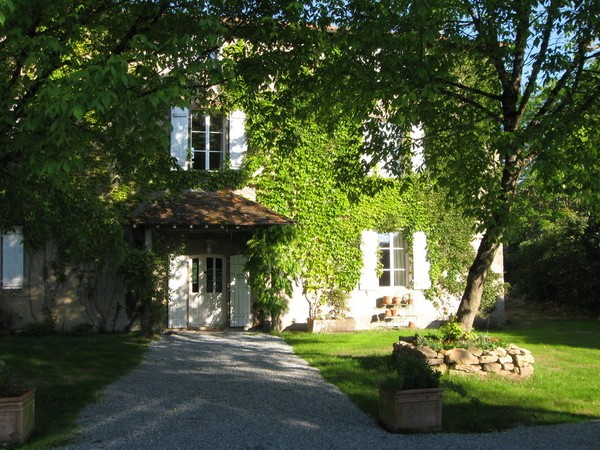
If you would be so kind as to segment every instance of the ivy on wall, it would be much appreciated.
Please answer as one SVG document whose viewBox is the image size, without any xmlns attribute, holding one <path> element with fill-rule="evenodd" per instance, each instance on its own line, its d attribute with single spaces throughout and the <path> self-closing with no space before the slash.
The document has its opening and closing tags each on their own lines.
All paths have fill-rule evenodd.
<svg viewBox="0 0 600 450">
<path fill-rule="evenodd" d="M 363 259 L 360 247 L 362 231 L 368 229 L 380 232 L 404 231 L 409 242 L 414 231 L 425 231 L 428 237 L 431 272 L 434 287 L 428 294 L 433 300 L 445 291 L 454 294 L 460 294 L 467 264 L 473 253 L 470 244 L 474 231 L 473 221 L 463 216 L 445 202 L 443 194 L 433 189 L 424 177 L 412 173 L 393 179 L 370 174 L 363 160 L 363 124 L 357 124 L 342 110 L 332 107 L 327 118 L 312 106 L 315 99 L 307 92 L 305 96 L 290 95 L 283 81 L 275 89 L 259 89 L 247 86 L 241 78 L 223 97 L 234 106 L 246 111 L 246 127 L 249 149 L 245 159 L 244 175 L 246 184 L 254 188 L 260 203 L 295 220 L 297 224 L 284 234 L 279 230 L 262 230 L 250 241 L 248 253 L 253 291 L 257 296 L 257 317 L 277 323 L 280 314 L 286 310 L 286 302 L 292 292 L 292 280 L 296 281 L 308 303 L 310 317 L 317 317 L 331 309 L 330 298 L 342 298 L 356 287 L 359 282 Z"/>
</svg>

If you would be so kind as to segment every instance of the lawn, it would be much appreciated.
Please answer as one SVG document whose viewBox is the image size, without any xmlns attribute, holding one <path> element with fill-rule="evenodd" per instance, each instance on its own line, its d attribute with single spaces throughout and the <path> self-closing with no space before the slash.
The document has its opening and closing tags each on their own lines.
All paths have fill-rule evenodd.
<svg viewBox="0 0 600 450">
<path fill-rule="evenodd" d="M 14 374 L 21 380 L 22 384 L 36 388 L 36 426 L 33 435 L 24 448 L 32 449 L 45 448 L 63 445 L 75 430 L 74 420 L 84 406 L 95 401 L 100 390 L 139 364 L 147 345 L 147 341 L 128 335 L 89 335 L 77 337 L 66 335 L 53 335 L 40 337 L 4 337 L 0 339 L 0 358 L 10 365 Z"/>
<path fill-rule="evenodd" d="M 444 432 L 486 432 L 524 425 L 540 425 L 596 419 L 600 418 L 600 382 L 597 375 L 600 371 L 600 321 L 543 320 L 527 323 L 519 321 L 500 332 L 490 333 L 533 351 L 536 360 L 534 377 L 526 381 L 516 382 L 494 377 L 483 379 L 475 377 L 443 377 L 444 395 Z M 23 382 L 36 388 L 36 430 L 25 448 L 35 449 L 59 446 L 65 443 L 75 430 L 74 420 L 85 405 L 95 401 L 102 388 L 134 368 L 141 360 L 147 346 L 147 341 L 128 335 L 100 335 L 82 336 L 55 335 L 42 337 L 6 337 L 0 339 L 0 358 L 6 361 Z M 329 335 L 301 333 L 283 333 L 284 339 L 292 345 L 296 353 L 318 368 L 326 379 L 340 387 L 358 406 L 369 414 L 376 414 L 378 397 L 376 385 L 382 363 L 400 334 L 409 335 L 409 329 Z"/>
<path fill-rule="evenodd" d="M 534 376 L 524 381 L 514 381 L 495 376 L 483 378 L 475 376 L 443 376 L 444 397 L 443 402 L 443 428 L 445 432 L 490 432 L 518 426 L 544 425 L 568 422 L 575 422 L 600 418 L 600 321 L 540 320 L 515 322 L 499 332 L 489 333 L 532 351 L 536 359 Z M 325 379 L 339 387 L 366 413 L 375 416 L 378 402 L 377 381 L 385 357 L 391 353 L 392 345 L 400 336 L 414 334 L 409 330 L 392 330 L 330 335 L 320 335 L 305 333 L 283 333 L 284 339 L 294 347 L 295 352 L 320 370 Z"/>
</svg>

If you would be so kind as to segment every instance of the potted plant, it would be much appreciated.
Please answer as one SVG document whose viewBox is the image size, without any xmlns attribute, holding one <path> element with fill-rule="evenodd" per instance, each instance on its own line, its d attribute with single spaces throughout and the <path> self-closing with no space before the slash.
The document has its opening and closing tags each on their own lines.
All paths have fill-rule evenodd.
<svg viewBox="0 0 600 450">
<path fill-rule="evenodd" d="M 441 374 L 433 369 L 424 358 L 414 355 L 404 355 L 400 357 L 393 355 L 388 363 L 386 374 L 380 382 L 379 387 L 379 422 L 387 430 L 394 433 L 405 432 L 431 432 L 442 431 L 442 388 L 439 387 Z"/>
<path fill-rule="evenodd" d="M 323 295 L 324 305 L 328 307 L 328 312 L 323 316 L 309 317 L 307 321 L 308 330 L 313 333 L 342 332 L 347 332 L 354 331 L 356 327 L 356 323 L 353 317 L 345 317 L 348 310 L 347 301 L 349 297 L 347 292 L 338 288 L 334 288 L 326 291 Z"/>
<path fill-rule="evenodd" d="M 35 423 L 35 389 L 20 389 L 14 386 L 12 381 L 10 368 L 4 361 L 0 360 L 0 446 L 4 446 L 21 445 L 27 441 L 33 431 Z"/>
</svg>

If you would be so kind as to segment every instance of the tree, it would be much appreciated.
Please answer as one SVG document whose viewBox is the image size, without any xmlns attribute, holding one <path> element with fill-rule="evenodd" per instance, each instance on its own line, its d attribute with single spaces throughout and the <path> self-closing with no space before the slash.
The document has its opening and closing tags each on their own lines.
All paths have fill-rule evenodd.
<svg viewBox="0 0 600 450">
<path fill-rule="evenodd" d="M 151 0 L 55 0 L 3 0 L 0 4 L 0 144 L 0 230 L 23 226 L 26 249 L 33 251 L 45 250 L 47 242 L 54 242 L 56 251 L 49 258 L 47 272 L 60 276 L 67 264 L 82 270 L 77 277 L 83 282 L 95 279 L 94 275 L 103 266 L 115 271 L 127 257 L 128 241 L 122 229 L 132 205 L 150 192 L 174 186 L 179 176 L 169 155 L 169 110 L 172 106 L 189 104 L 192 99 L 204 105 L 210 101 L 215 86 L 227 77 L 225 62 L 216 57 L 221 45 L 236 29 L 236 23 L 225 26 L 223 18 L 244 2 L 228 2 L 225 10 L 218 2 Z M 108 318 L 104 317 L 95 325 L 103 329 Z M 252 17 L 254 10 L 249 8 L 240 12 Z M 81 290 L 94 293 L 93 285 Z"/>
<path fill-rule="evenodd" d="M 570 184 L 586 190 L 587 199 L 598 199 L 598 154 L 597 135 L 588 124 L 596 122 L 600 109 L 600 83 L 598 38 L 600 34 L 599 3 L 586 0 L 510 1 L 461 2 L 449 0 L 428 2 L 393 1 L 373 2 L 348 2 L 344 10 L 331 3 L 334 21 L 341 25 L 336 37 L 341 48 L 350 49 L 334 63 L 346 94 L 352 85 L 360 88 L 349 95 L 354 103 L 364 106 L 378 104 L 396 125 L 406 128 L 419 122 L 425 130 L 424 143 L 427 171 L 439 185 L 448 189 L 452 198 L 477 218 L 482 237 L 479 249 L 469 271 L 458 314 L 462 326 L 469 330 L 478 311 L 485 281 L 493 259 L 512 220 L 512 205 L 519 192 L 517 186 L 529 169 L 540 171 L 547 185 Z M 400 160 L 409 150 L 382 148 L 378 154 Z M 576 180 L 558 176 L 569 172 L 578 175 Z M 564 169 L 573 164 L 580 170 Z"/>
<path fill-rule="evenodd" d="M 518 186 L 520 194 L 514 205 L 519 218 L 507 235 L 508 246 L 505 253 L 506 261 L 506 275 L 513 294 L 522 296 L 528 301 L 537 303 L 545 307 L 555 307 L 561 311 L 573 313 L 597 314 L 600 309 L 597 293 L 600 288 L 600 279 L 597 275 L 600 271 L 600 220 L 597 212 L 578 196 L 544 192 L 536 186 L 538 177 L 532 176 Z"/>
</svg>

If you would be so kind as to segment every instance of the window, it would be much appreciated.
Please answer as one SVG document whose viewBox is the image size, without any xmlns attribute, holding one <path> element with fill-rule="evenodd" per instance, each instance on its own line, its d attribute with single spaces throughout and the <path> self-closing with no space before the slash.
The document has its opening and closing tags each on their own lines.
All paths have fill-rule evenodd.
<svg viewBox="0 0 600 450">
<path fill-rule="evenodd" d="M 16 232 L 0 235 L 0 282 L 2 289 L 23 289 L 23 269 L 24 265 L 23 256 L 23 237 L 21 231 L 14 231 Z"/>
<path fill-rule="evenodd" d="M 207 262 L 206 281 L 206 293 L 219 293 L 223 291 L 223 259 L 219 258 L 207 257 L 206 264 Z"/>
<path fill-rule="evenodd" d="M 198 170 L 216 170 L 224 167 L 227 137 L 226 128 L 226 119 L 222 114 L 216 113 L 209 113 L 206 111 L 196 110 L 191 112 L 190 123 L 190 144 L 192 155 L 192 168 Z"/>
<path fill-rule="evenodd" d="M 393 233 L 379 234 L 380 263 L 383 269 L 383 271 L 379 279 L 379 286 L 408 286 L 408 281 L 406 243 L 401 233 Z"/>
</svg>

